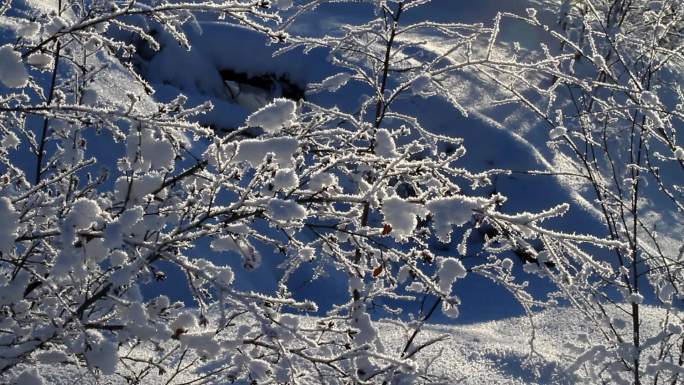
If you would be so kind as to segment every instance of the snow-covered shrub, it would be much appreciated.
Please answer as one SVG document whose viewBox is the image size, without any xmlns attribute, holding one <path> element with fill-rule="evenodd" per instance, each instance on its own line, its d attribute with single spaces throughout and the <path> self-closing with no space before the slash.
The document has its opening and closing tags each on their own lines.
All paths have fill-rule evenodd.
<svg viewBox="0 0 684 385">
<path fill-rule="evenodd" d="M 547 18 L 533 10 L 523 17 L 501 13 L 500 18 L 524 23 L 541 35 L 546 45 L 528 48 L 527 53 L 499 52 L 498 64 L 482 70 L 485 77 L 499 86 L 496 98 L 525 106 L 539 123 L 535 129 L 546 133 L 548 150 L 554 160 L 553 174 L 575 188 L 584 207 L 603 224 L 595 235 L 624 245 L 606 253 L 591 247 L 578 248 L 542 233 L 543 250 L 535 258 L 554 264 L 536 264 L 527 270 L 552 280 L 560 290 L 559 294 L 585 313 L 588 320 L 603 337 L 571 344 L 576 353 L 571 369 L 583 374 L 590 383 L 642 384 L 681 383 L 684 340 L 681 333 L 684 282 L 682 228 L 684 165 L 682 148 L 684 115 L 684 95 L 681 88 L 684 77 L 684 4 L 680 1 L 540 1 Z M 649 333 L 641 316 L 643 303 L 656 304 L 662 310 L 657 333 Z"/>
<path fill-rule="evenodd" d="M 413 344 L 422 326 L 439 305 L 446 316 L 458 317 L 460 301 L 452 285 L 475 273 L 507 288 L 526 310 L 540 304 L 512 274 L 513 262 L 500 254 L 524 248 L 528 239 L 542 239 L 547 250 L 534 256 L 538 262 L 552 261 L 557 270 L 545 270 L 573 300 L 602 306 L 593 296 L 604 294 L 596 275 L 616 285 L 613 267 L 582 250 L 585 244 L 604 247 L 625 257 L 630 244 L 641 251 L 640 240 L 620 228 L 610 237 L 559 232 L 542 227 L 542 223 L 569 210 L 565 204 L 537 213 L 506 214 L 500 210 L 507 198 L 484 188 L 502 170 L 471 172 L 458 165 L 465 152 L 461 139 L 435 134 L 421 125 L 421 114 L 400 104 L 412 98 L 440 98 L 465 115 L 468 111 L 444 84 L 451 75 L 464 72 L 492 78 L 532 108 L 539 101 L 526 99 L 509 80 L 525 70 L 550 74 L 590 95 L 592 83 L 555 67 L 574 58 L 575 52 L 529 64 L 503 60 L 498 42 L 501 16 L 490 25 L 425 22 L 403 23 L 401 18 L 429 0 L 373 1 L 372 21 L 343 26 L 329 35 L 308 35 L 292 27 L 324 1 L 229 0 L 222 2 L 59 1 L 3 3 L 0 10 L 3 29 L 0 62 L 0 380 L 40 384 L 46 375 L 29 367 L 35 362 L 86 367 L 92 376 L 115 375 L 129 383 L 144 383 L 155 376 L 165 383 L 199 381 L 214 383 L 430 383 L 429 361 L 415 359 L 423 349 L 444 339 L 440 337 Z M 210 102 L 191 107 L 182 93 L 163 104 L 133 63 L 142 49 L 159 50 L 172 44 L 191 50 L 187 29 L 202 29 L 202 22 L 216 19 L 264 34 L 283 51 L 325 49 L 338 72 L 309 85 L 309 93 L 335 93 L 354 86 L 359 100 L 352 109 L 279 97 L 254 110 L 239 127 L 219 133 L 196 119 L 212 108 Z M 347 284 L 343 299 L 317 319 L 302 317 L 318 311 L 317 298 L 298 298 L 293 278 L 304 274 L 315 280 L 326 274 Z M 642 89 L 627 111 L 641 110 L 655 130 L 668 130 L 672 117 L 666 116 L 657 94 Z M 181 272 L 195 303 L 187 304 L 144 291 L 172 271 Z M 381 306 L 406 335 L 402 347 L 390 349 L 380 340 L 369 310 Z M 271 292 L 242 290 L 238 285 L 276 258 L 278 283 Z M 472 228 L 495 227 L 497 235 L 480 248 L 482 257 L 464 265 Z M 568 138 L 577 126 L 571 115 L 558 113 L 553 138 Z M 430 311 L 403 317 L 401 305 L 429 297 L 436 299 Z M 419 33 L 429 33 L 444 42 L 442 53 L 421 52 Z M 458 236 L 460 245 L 454 255 L 436 255 L 429 246 L 436 241 L 447 243 Z M 633 80 L 612 88 L 601 78 L 596 85 L 621 92 L 640 87 Z M 680 286 L 666 286 L 667 280 L 657 280 L 663 296 L 669 298 Z M 240 255 L 242 267 L 218 262 L 226 255 Z M 670 156 L 682 163 L 682 150 L 673 142 Z M 538 24 L 533 11 L 519 20 Z M 627 290 L 638 312 L 637 290 Z M 592 352 L 612 352 L 612 345 Z M 592 38 L 581 42 L 595 48 Z"/>
</svg>

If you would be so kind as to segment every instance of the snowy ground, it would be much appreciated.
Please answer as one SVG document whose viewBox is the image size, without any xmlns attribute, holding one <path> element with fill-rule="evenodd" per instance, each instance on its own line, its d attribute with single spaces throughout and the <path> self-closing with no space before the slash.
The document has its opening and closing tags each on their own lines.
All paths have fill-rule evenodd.
<svg viewBox="0 0 684 385">
<path fill-rule="evenodd" d="M 570 309 L 555 309 L 536 314 L 533 319 L 537 332 L 533 340 L 530 331 L 530 320 L 527 316 L 465 325 L 426 325 L 416 339 L 414 345 L 441 336 L 447 337 L 444 341 L 424 349 L 415 361 L 430 362 L 428 373 L 439 379 L 435 384 L 494 385 L 549 385 L 584 384 L 576 375 L 565 370 L 574 363 L 566 358 L 569 351 L 568 341 L 581 347 L 582 334 L 591 335 L 593 330 L 582 316 Z M 97 383 L 88 371 L 75 365 L 67 366 L 39 365 L 38 370 L 50 384 L 65 385 L 126 384 L 125 380 L 117 376 L 104 376 Z M 408 331 L 404 331 L 397 325 L 378 321 L 377 326 L 388 353 L 401 351 Z M 197 378 L 192 371 L 170 378 L 171 372 L 162 375 L 153 371 L 144 380 L 144 384 L 182 384 Z M 656 327 L 658 312 L 652 308 L 645 307 L 643 314 L 644 325 Z M 156 357 L 157 353 L 149 351 L 136 354 L 139 356 Z M 316 322 L 311 317 L 303 322 Z M 200 360 L 196 367 L 203 366 Z"/>
</svg>

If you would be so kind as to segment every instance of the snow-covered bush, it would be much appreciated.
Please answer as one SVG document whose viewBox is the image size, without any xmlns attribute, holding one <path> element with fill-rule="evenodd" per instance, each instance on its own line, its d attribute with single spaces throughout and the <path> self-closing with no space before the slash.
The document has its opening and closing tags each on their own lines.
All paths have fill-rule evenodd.
<svg viewBox="0 0 684 385">
<path fill-rule="evenodd" d="M 604 337 L 593 340 L 579 340 L 570 346 L 576 353 L 571 369 L 583 373 L 591 383 L 653 384 L 682 382 L 684 355 L 684 340 L 681 333 L 684 283 L 682 229 L 684 162 L 682 156 L 684 97 L 681 86 L 684 78 L 684 4 L 680 1 L 541 1 L 541 9 L 555 16 L 558 26 L 544 19 L 532 8 L 525 17 L 501 13 L 501 18 L 525 23 L 543 36 L 545 45 L 526 53 L 501 53 L 499 65 L 483 70 L 485 77 L 500 86 L 498 98 L 525 106 L 541 123 L 535 129 L 547 132 L 548 148 L 554 160 L 554 169 L 549 171 L 577 190 L 578 199 L 603 226 L 596 235 L 623 244 L 609 253 L 602 253 L 593 248 L 577 248 L 542 234 L 543 248 L 535 258 L 554 264 L 536 264 L 529 270 L 552 280 L 560 290 L 559 295 L 584 312 L 588 320 Z M 648 333 L 640 314 L 644 302 L 661 307 L 660 327 L 656 333 Z"/>
<path fill-rule="evenodd" d="M 444 340 L 441 336 L 414 344 L 423 324 L 439 306 L 446 316 L 458 317 L 460 300 L 452 285 L 474 273 L 506 288 L 528 311 L 542 303 L 528 293 L 526 282 L 516 280 L 508 251 L 533 253 L 537 273 L 553 278 L 565 297 L 592 315 L 602 308 L 607 286 L 622 288 L 635 316 L 635 351 L 611 321 L 601 324 L 616 333 L 607 345 L 595 345 L 580 357 L 605 362 L 615 379 L 639 360 L 638 311 L 640 274 L 647 272 L 665 301 L 679 290 L 679 269 L 657 253 L 657 239 L 639 219 L 641 172 L 663 180 L 646 160 L 647 142 L 635 139 L 640 161 L 610 160 L 610 150 L 592 156 L 606 156 L 605 165 L 581 151 L 565 156 L 580 161 L 597 192 L 611 230 L 610 234 L 580 235 L 547 229 L 541 224 L 568 211 L 566 203 L 538 213 L 504 213 L 506 197 L 486 188 L 501 170 L 471 172 L 458 165 L 466 150 L 459 138 L 435 134 L 421 125 L 421 113 L 405 103 L 413 98 L 441 98 L 464 115 L 468 113 L 444 82 L 462 72 L 502 87 L 502 92 L 553 122 L 552 138 L 572 147 L 601 145 L 598 122 L 633 122 L 633 134 L 664 146 L 671 152 L 647 153 L 654 161 L 683 163 L 684 152 L 676 143 L 673 122 L 681 117 L 681 107 L 663 104 L 682 95 L 675 86 L 654 92 L 645 74 L 661 70 L 673 77 L 665 64 L 680 57 L 678 36 L 656 39 L 659 49 L 642 53 L 642 43 L 632 41 L 664 23 L 651 23 L 616 42 L 590 28 L 599 18 L 570 5 L 564 25 L 572 39 L 553 33 L 571 53 L 530 52 L 533 62 L 523 62 L 521 52 L 509 59 L 507 46 L 500 43 L 501 14 L 489 25 L 416 21 L 404 24 L 402 17 L 430 1 L 402 0 L 340 3 L 370 11 L 370 21 L 344 25 L 329 34 L 306 33 L 295 27 L 326 1 L 242 0 L 179 2 L 46 0 L 34 2 L 6 2 L 1 4 L 0 91 L 0 382 L 41 383 L 46 374 L 29 367 L 35 363 L 86 368 L 91 376 L 111 375 L 127 383 L 203 381 L 209 383 L 433 383 L 428 360 L 416 360 L 424 348 Z M 357 102 L 350 109 L 308 100 L 250 98 L 253 110 L 238 127 L 219 130 L 199 121 L 212 107 L 210 102 L 191 107 L 182 93 L 162 103 L 143 74 L 144 59 L 170 47 L 192 48 L 187 30 L 201 31 L 203 23 L 250 29 L 265 36 L 283 52 L 325 50 L 336 72 L 307 86 L 309 95 L 330 94 L 353 88 Z M 316 298 L 297 296 L 294 280 L 305 273 L 313 280 L 326 276 L 346 283 L 347 291 L 331 309 L 319 309 Z M 145 291 L 174 271 L 180 273 L 195 302 L 187 304 Z M 402 346 L 390 348 L 380 340 L 370 310 L 377 307 L 405 334 Z M 274 291 L 239 289 L 265 262 L 279 267 Z M 477 247 L 478 258 L 464 266 L 474 228 L 496 230 Z M 419 314 L 403 314 L 402 305 L 429 297 L 435 305 Z M 625 176 L 615 172 L 616 186 L 603 186 L 607 163 L 633 176 L 624 191 Z M 620 267 L 600 260 L 586 245 L 612 250 L 620 259 Z M 662 357 L 641 367 L 655 372 L 672 370 L 676 363 Z M 458 252 L 438 256 L 431 245 L 459 241 Z M 442 41 L 440 53 L 421 50 L 421 35 Z M 681 343 L 671 322 L 659 344 Z M 660 183 L 667 195 L 678 203 L 679 186 Z M 240 255 L 241 267 L 220 262 L 227 255 Z M 516 20 L 542 26 L 532 11 Z M 532 250 L 528 240 L 543 240 L 544 252 Z M 554 75 L 550 90 L 534 82 Z M 519 83 L 540 95 L 534 98 L 518 90 Z M 617 219 L 634 222 L 634 230 L 618 226 Z M 597 62 L 598 80 L 585 76 Z M 661 17 L 681 28 L 680 20 L 670 15 Z M 614 60 L 624 72 L 611 73 Z"/>
</svg>

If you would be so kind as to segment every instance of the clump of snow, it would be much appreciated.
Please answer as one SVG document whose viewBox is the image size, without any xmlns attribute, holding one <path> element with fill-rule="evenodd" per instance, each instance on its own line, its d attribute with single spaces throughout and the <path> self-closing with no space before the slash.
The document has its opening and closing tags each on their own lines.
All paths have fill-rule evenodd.
<svg viewBox="0 0 684 385">
<path fill-rule="evenodd" d="M 121 266 L 127 261 L 128 257 L 126 253 L 121 250 L 115 250 L 110 253 L 109 257 L 109 261 L 111 265 L 116 267 Z"/>
<path fill-rule="evenodd" d="M 137 302 L 132 302 L 134 303 L 129 304 L 122 313 L 128 321 L 129 323 L 134 324 L 142 325 L 147 322 L 149 317 L 145 308 L 141 303 Z"/>
<path fill-rule="evenodd" d="M 674 152 L 674 155 L 677 160 L 684 161 L 684 148 L 680 147 L 677 147 Z"/>
<path fill-rule="evenodd" d="M 352 325 L 359 331 L 354 336 L 354 342 L 357 346 L 373 342 L 378 334 L 378 329 L 374 326 L 368 313 L 364 310 L 363 306 L 357 306 L 354 310 L 352 316 Z"/>
<path fill-rule="evenodd" d="M 163 169 L 170 170 L 173 168 L 175 155 L 173 147 L 169 141 L 161 135 L 157 139 L 153 134 L 153 130 L 142 130 L 141 132 L 133 131 L 127 136 L 127 154 L 129 163 L 133 166 L 134 170 L 145 172 L 151 170 Z M 82 98 L 86 98 L 85 92 Z"/>
<path fill-rule="evenodd" d="M 239 241 L 234 240 L 232 236 L 227 236 L 223 237 L 219 237 L 213 240 L 210 245 L 213 250 L 218 251 L 240 251 Z"/>
<path fill-rule="evenodd" d="M 460 314 L 458 307 L 456 304 L 450 303 L 446 301 L 443 301 L 441 307 L 443 314 L 450 318 L 457 318 Z"/>
<path fill-rule="evenodd" d="M 40 24 L 33 22 L 27 22 L 17 29 L 16 34 L 20 37 L 26 39 L 31 39 L 35 37 L 38 33 L 40 29 Z"/>
<path fill-rule="evenodd" d="M 24 291 L 28 283 L 29 277 L 28 273 L 19 273 L 15 278 L 8 283 L 3 285 L 0 284 L 0 306 L 13 305 L 22 300 Z M 6 282 L 4 276 L 0 276 L 0 283 Z"/>
<path fill-rule="evenodd" d="M 303 260 L 309 262 L 309 261 L 313 261 L 315 258 L 315 249 L 310 247 L 305 247 L 300 250 L 299 251 L 299 257 Z"/>
<path fill-rule="evenodd" d="M 276 7 L 277 8 L 281 10 L 286 10 L 292 7 L 293 5 L 293 0 L 273 0 Z"/>
<path fill-rule="evenodd" d="M 28 79 L 28 73 L 24 65 L 21 60 L 21 56 L 19 52 L 15 51 L 11 45 L 7 44 L 0 47 L 0 83 L 1 83 L 10 88 L 20 88 L 26 86 Z"/>
<path fill-rule="evenodd" d="M 644 104 L 654 106 L 656 106 L 660 104 L 659 98 L 656 94 L 651 91 L 643 91 L 640 96 L 641 96 L 641 100 Z"/>
<path fill-rule="evenodd" d="M 17 234 L 16 234 L 19 224 L 19 215 L 16 211 L 11 201 L 5 197 L 0 197 L 0 251 L 4 253 L 10 253 L 14 248 L 14 242 Z"/>
<path fill-rule="evenodd" d="M 384 217 L 384 221 L 391 226 L 391 234 L 396 240 L 401 241 L 411 234 L 418 224 L 417 217 L 425 218 L 428 213 L 427 209 L 419 204 L 408 202 L 398 197 L 393 197 L 384 200 L 381 209 Z"/>
<path fill-rule="evenodd" d="M 248 365 L 251 376 L 257 380 L 261 380 L 266 379 L 270 370 L 270 364 L 264 360 L 258 359 L 254 359 L 249 361 Z"/>
<path fill-rule="evenodd" d="M 594 54 L 591 60 L 595 63 L 595 65 L 601 69 L 606 68 L 606 64 L 605 60 L 603 56 L 599 54 Z"/>
<path fill-rule="evenodd" d="M 34 53 L 29 55 L 27 59 L 27 63 L 38 68 L 43 69 L 48 68 L 52 63 L 52 56 L 42 53 Z"/>
<path fill-rule="evenodd" d="M 307 217 L 307 212 L 302 206 L 295 202 L 290 200 L 284 200 L 275 198 L 270 200 L 267 207 L 267 211 L 273 220 L 285 222 L 294 221 L 300 221 Z"/>
<path fill-rule="evenodd" d="M 664 123 L 658 114 L 658 113 L 653 110 L 644 110 L 644 114 L 649 118 L 651 122 L 655 127 L 660 128 L 664 127 Z"/>
<path fill-rule="evenodd" d="M 44 378 L 34 368 L 30 368 L 23 371 L 15 380 L 15 385 L 45 385 Z"/>
<path fill-rule="evenodd" d="M 642 295 L 638 293 L 631 293 L 627 298 L 628 302 L 635 304 L 639 304 L 643 303 L 644 299 L 643 295 Z"/>
<path fill-rule="evenodd" d="M 101 238 L 94 238 L 86 243 L 84 246 L 85 253 L 87 258 L 91 261 L 95 263 L 99 263 L 107 257 L 108 251 L 107 247 L 105 245 L 105 241 Z"/>
<path fill-rule="evenodd" d="M 376 155 L 387 158 L 392 158 L 397 156 L 396 145 L 389 131 L 385 129 L 380 129 L 376 131 L 375 142 L 375 146 L 374 150 Z"/>
<path fill-rule="evenodd" d="M 67 218 L 67 224 L 76 229 L 84 229 L 89 227 L 97 220 L 101 213 L 101 210 L 97 202 L 86 198 L 79 198 L 74 204 Z"/>
<path fill-rule="evenodd" d="M 288 168 L 283 169 L 279 169 L 276 173 L 274 177 L 272 182 L 274 187 L 279 190 L 286 190 L 298 187 L 299 181 L 298 177 L 294 170 Z"/>
<path fill-rule="evenodd" d="M 252 270 L 258 268 L 261 264 L 262 257 L 253 245 L 247 240 L 241 237 L 235 238 L 231 236 L 217 237 L 211 242 L 210 247 L 215 251 L 229 251 L 236 252 L 243 257 L 243 266 L 245 269 Z"/>
<path fill-rule="evenodd" d="M 215 278 L 221 283 L 228 285 L 232 284 L 234 280 L 234 273 L 233 271 L 230 267 L 226 266 L 222 268 L 216 273 Z"/>
<path fill-rule="evenodd" d="M 342 72 L 344 73 L 339 73 L 326 78 L 320 83 L 319 89 L 323 89 L 330 92 L 334 92 L 338 90 L 345 85 L 346 85 L 351 78 L 351 74 Z"/>
<path fill-rule="evenodd" d="M 87 349 L 84 354 L 89 365 L 98 368 L 103 374 L 107 375 L 115 373 L 118 361 L 118 347 L 112 342 L 103 338 L 98 341 L 90 344 L 90 349 Z"/>
<path fill-rule="evenodd" d="M 308 189 L 312 191 L 319 191 L 330 186 L 334 186 L 337 185 L 338 179 L 336 176 L 330 173 L 319 173 L 312 175 L 307 185 Z"/>
<path fill-rule="evenodd" d="M 405 265 L 400 268 L 397 276 L 397 280 L 399 284 L 402 284 L 407 281 L 411 273 L 411 269 L 407 266 Z"/>
<path fill-rule="evenodd" d="M 513 267 L 514 263 L 513 262 L 510 258 L 505 258 L 501 260 L 501 265 L 503 269 L 508 270 L 510 271 Z M 541 263 L 545 262 L 543 261 L 539 258 L 536 259 Z M 539 255 L 543 254 L 541 253 L 537 254 Z"/>
<path fill-rule="evenodd" d="M 296 338 L 296 332 L 293 335 L 292 331 L 296 331 L 296 330 L 299 326 L 300 322 L 299 318 L 290 315 L 284 314 L 279 318 L 279 324 L 283 326 L 286 330 L 279 330 L 277 331 L 280 337 L 287 341 L 291 341 L 294 338 Z"/>
<path fill-rule="evenodd" d="M 563 126 L 558 126 L 549 131 L 549 137 L 551 140 L 555 140 L 560 138 L 566 134 L 567 133 L 567 129 Z"/>
<path fill-rule="evenodd" d="M 443 293 L 448 294 L 451 292 L 451 288 L 457 279 L 461 279 L 465 277 L 467 273 L 467 271 L 463 265 L 459 260 L 449 257 L 451 258 L 445 258 L 441 260 L 439 268 L 436 274 L 439 279 L 439 288 Z"/>
<path fill-rule="evenodd" d="M 111 248 L 119 247 L 123 242 L 123 235 L 131 230 L 131 228 L 143 218 L 143 209 L 139 205 L 126 210 L 114 221 L 108 224 L 104 231 L 105 245 L 106 247 Z"/>
<path fill-rule="evenodd" d="M 183 311 L 170 325 L 173 331 L 181 329 L 187 330 L 197 327 L 198 323 L 197 317 L 193 313 L 188 311 Z"/>
<path fill-rule="evenodd" d="M 283 98 L 275 98 L 273 102 L 261 108 L 249 116 L 246 122 L 248 126 L 263 128 L 266 132 L 273 134 L 277 133 L 284 128 L 290 126 L 295 117 L 296 104 L 291 100 Z"/>
<path fill-rule="evenodd" d="M 245 162 L 255 168 L 263 161 L 267 154 L 272 153 L 277 164 L 283 168 L 291 167 L 293 162 L 293 156 L 299 146 L 298 140 L 294 138 L 284 137 L 277 137 L 264 140 L 256 139 L 251 139 L 240 141 L 234 160 L 237 162 Z"/>
<path fill-rule="evenodd" d="M 654 108 L 658 108 L 660 105 L 660 101 L 658 95 L 651 91 L 643 91 L 640 96 L 641 98 L 641 102 L 647 107 L 653 107 L 651 108 L 647 108 L 642 111 L 648 117 L 652 124 L 659 128 L 664 126 L 664 124 L 658 113 Z"/>
<path fill-rule="evenodd" d="M 44 25 L 44 32 L 49 35 L 53 35 L 60 31 L 68 26 L 68 22 L 59 16 L 53 16 L 48 23 Z"/>
<path fill-rule="evenodd" d="M 481 207 L 488 202 L 484 198 L 460 196 L 461 195 L 447 198 L 440 198 L 429 201 L 427 204 L 428 211 L 433 214 L 433 224 L 436 234 L 440 241 L 447 243 L 451 238 L 452 226 L 462 226 L 470 220 L 473 214 L 473 210 Z"/>
<path fill-rule="evenodd" d="M 0 143 L 1 146 L 7 150 L 8 149 L 16 149 L 21 142 L 14 132 L 9 131 L 2 139 Z"/>
<path fill-rule="evenodd" d="M 36 358 L 39 362 L 47 364 L 53 364 L 65 362 L 69 360 L 69 358 L 67 354 L 61 351 L 55 350 L 50 351 L 42 352 L 36 355 Z"/>
<path fill-rule="evenodd" d="M 658 290 L 658 298 L 664 303 L 670 304 L 672 302 L 674 294 L 676 294 L 676 288 L 669 282 L 665 282 Z"/>
<path fill-rule="evenodd" d="M 128 200 L 131 202 L 136 202 L 142 198 L 158 189 L 162 185 L 163 177 L 158 173 L 145 173 L 145 174 L 134 178 L 132 182 L 126 177 L 122 176 L 117 179 L 115 183 L 116 197 L 121 201 Z"/>
<path fill-rule="evenodd" d="M 421 293 L 425 292 L 425 286 L 422 282 L 416 281 L 414 281 L 407 285 L 405 289 L 408 291 L 412 292 Z"/>
<path fill-rule="evenodd" d="M 197 351 L 201 355 L 210 357 L 216 355 L 220 350 L 220 346 L 213 338 L 216 333 L 210 332 L 205 333 L 189 334 L 184 334 L 180 336 L 181 343 L 188 347 Z"/>
</svg>

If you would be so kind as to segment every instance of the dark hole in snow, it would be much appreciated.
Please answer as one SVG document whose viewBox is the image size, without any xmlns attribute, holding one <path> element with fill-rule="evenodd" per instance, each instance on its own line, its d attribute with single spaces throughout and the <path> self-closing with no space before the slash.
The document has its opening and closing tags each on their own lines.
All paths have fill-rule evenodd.
<svg viewBox="0 0 684 385">
<path fill-rule="evenodd" d="M 282 97 L 296 101 L 305 98 L 305 88 L 295 83 L 286 75 L 277 75 L 272 73 L 256 75 L 252 75 L 230 69 L 223 69 L 219 71 L 230 96 L 240 104 L 247 103 L 248 107 L 257 108 L 267 104 L 274 98 Z"/>
</svg>

